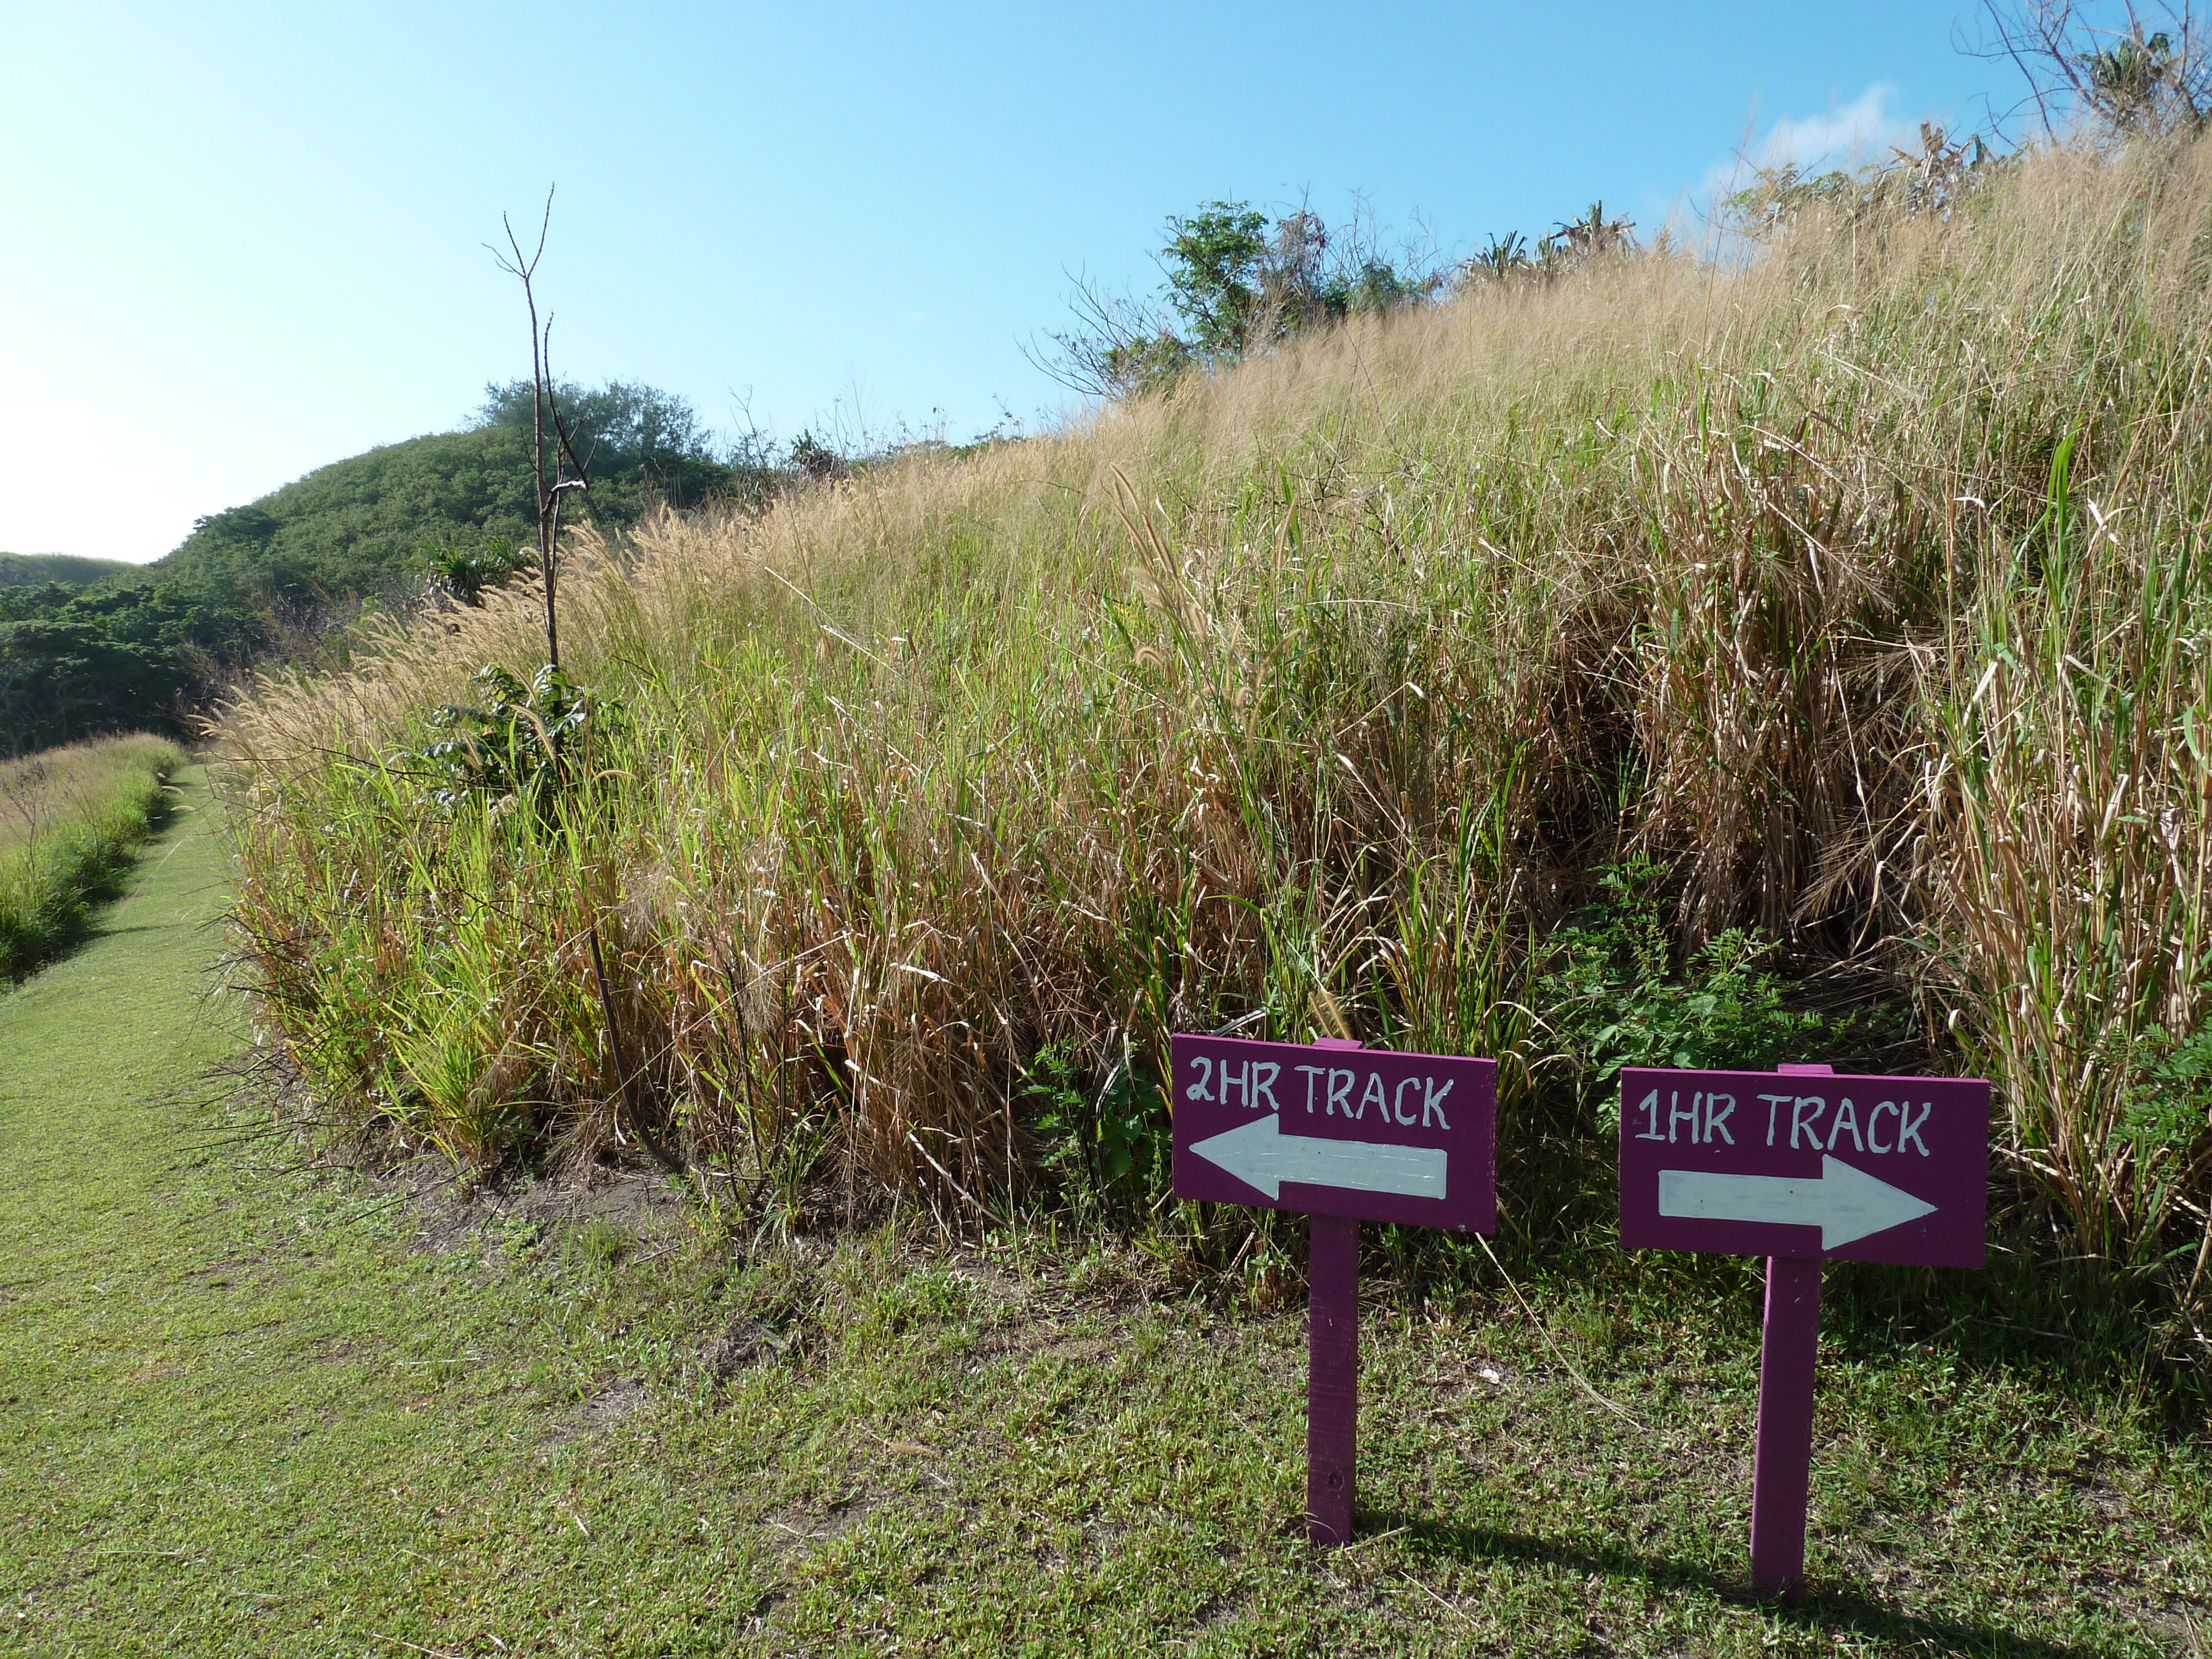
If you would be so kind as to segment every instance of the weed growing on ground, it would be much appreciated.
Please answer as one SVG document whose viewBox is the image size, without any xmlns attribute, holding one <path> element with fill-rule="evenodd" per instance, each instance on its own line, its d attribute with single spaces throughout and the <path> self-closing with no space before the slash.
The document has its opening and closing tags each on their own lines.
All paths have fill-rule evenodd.
<svg viewBox="0 0 2212 1659">
<path fill-rule="evenodd" d="M 1872 1069 L 1918 1059 L 1921 1045 L 1907 1010 L 1884 1000 L 1837 1011 L 1792 1003 L 1804 991 L 1777 970 L 1782 942 L 1743 927 L 1725 929 L 1692 950 L 1679 970 L 1663 866 L 1640 857 L 1599 872 L 1594 903 L 1566 917 L 1546 940 L 1547 962 L 1532 986 L 1531 1000 L 1547 1012 L 1547 1046 L 1562 1078 L 1606 1134 L 1619 1128 L 1618 1073 L 1625 1066 L 1723 1067 L 1762 1071 L 1813 1054 L 1849 1068 L 1856 1060 Z"/>
</svg>

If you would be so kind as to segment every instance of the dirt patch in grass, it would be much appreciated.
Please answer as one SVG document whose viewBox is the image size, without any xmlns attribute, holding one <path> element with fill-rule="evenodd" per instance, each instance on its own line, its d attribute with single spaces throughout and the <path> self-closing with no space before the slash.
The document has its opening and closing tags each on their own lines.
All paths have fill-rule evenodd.
<svg viewBox="0 0 2212 1659">
<path fill-rule="evenodd" d="M 342 1170 L 365 1184 L 364 1202 L 388 1201 L 398 1206 L 417 1249 L 434 1256 L 477 1246 L 520 1222 L 554 1229 L 594 1225 L 641 1253 L 666 1243 L 680 1228 L 693 1200 L 659 1165 L 640 1156 L 614 1155 L 534 1174 L 507 1171 L 489 1179 L 465 1179 L 443 1154 L 428 1146 L 409 1149 L 374 1127 L 340 1124 L 288 1055 L 274 1048 L 257 1048 L 232 1057 L 214 1069 L 206 1087 L 224 1103 L 225 1128 L 207 1141 L 211 1151 L 263 1139 L 289 1141 L 300 1164 Z"/>
<path fill-rule="evenodd" d="M 648 1402 L 649 1392 L 644 1382 L 633 1376 L 614 1380 L 585 1400 L 570 1416 L 576 1426 L 587 1432 L 603 1431 L 617 1424 Z"/>
<path fill-rule="evenodd" d="M 780 1359 L 792 1349 L 792 1339 L 762 1320 L 741 1314 L 732 1321 L 724 1333 L 708 1342 L 698 1351 L 697 1358 L 701 1368 L 718 1380 L 726 1381 L 754 1367 Z"/>
<path fill-rule="evenodd" d="M 665 1243 L 680 1227 L 690 1206 L 685 1196 L 672 1188 L 667 1176 L 656 1166 L 642 1164 L 591 1164 L 569 1173 L 498 1187 L 457 1181 L 450 1165 L 434 1153 L 415 1158 L 387 1177 L 407 1191 L 407 1210 L 420 1249 L 437 1255 L 477 1243 L 504 1224 L 523 1222 L 553 1227 L 597 1224 L 645 1249 Z"/>
</svg>

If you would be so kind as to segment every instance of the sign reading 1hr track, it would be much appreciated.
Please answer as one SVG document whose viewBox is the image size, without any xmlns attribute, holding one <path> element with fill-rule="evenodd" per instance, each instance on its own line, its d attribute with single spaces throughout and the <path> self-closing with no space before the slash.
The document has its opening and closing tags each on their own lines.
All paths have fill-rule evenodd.
<svg viewBox="0 0 2212 1659">
<path fill-rule="evenodd" d="M 1979 1079 L 1836 1074 L 1826 1066 L 1799 1065 L 1765 1073 L 1624 1068 L 1619 1149 L 1620 1239 L 1625 1248 L 1759 1255 L 1768 1258 L 1753 1504 L 1752 1573 L 1759 1588 L 1795 1595 L 1802 1583 L 1822 1261 L 1834 1260 L 1977 1268 L 1984 1262 L 1990 1085 Z"/>
<path fill-rule="evenodd" d="M 1797 1073 L 1698 1072 L 1630 1068 L 1623 1070 L 1620 1153 L 1621 1241 L 1625 1248 L 1974 1267 L 1984 1265 L 1990 1086 L 1978 1080 Z"/>
<path fill-rule="evenodd" d="M 1363 1220 L 1483 1232 L 1495 1227 L 1495 1061 L 1373 1050 L 1346 1040 L 1301 1045 L 1177 1034 L 1171 1042 L 1174 1191 L 1177 1198 L 1296 1211 L 1310 1216 L 1310 1340 L 1307 1527 L 1314 1542 L 1342 1546 L 1351 1541 L 1356 1458 L 1358 1226 Z"/>
</svg>

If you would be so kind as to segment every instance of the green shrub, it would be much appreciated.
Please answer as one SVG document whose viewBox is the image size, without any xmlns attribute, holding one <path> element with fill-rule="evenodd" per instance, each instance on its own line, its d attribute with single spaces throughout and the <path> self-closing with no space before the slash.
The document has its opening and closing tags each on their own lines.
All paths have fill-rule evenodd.
<svg viewBox="0 0 2212 1659">
<path fill-rule="evenodd" d="M 465 605 L 477 606 L 486 587 L 497 587 L 513 575 L 532 566 L 536 551 L 507 537 L 492 536 L 472 546 L 456 542 L 440 542 L 425 544 L 419 556 L 423 569 L 443 585 L 454 599 Z"/>
<path fill-rule="evenodd" d="M 1608 1133 L 1619 1127 L 1618 1073 L 1626 1066 L 1762 1070 L 1789 1062 L 1832 1061 L 1909 1042 L 1913 1035 L 1907 1011 L 1893 1003 L 1832 1012 L 1801 1006 L 1802 992 L 1778 970 L 1779 943 L 1749 927 L 1728 927 L 1689 951 L 1678 969 L 1673 918 L 1679 902 L 1667 890 L 1667 869 L 1646 857 L 1600 871 L 1595 902 L 1570 917 L 1547 941 L 1548 963 L 1533 987 L 1530 1001 L 1546 1025 L 1552 1066 Z"/>
<path fill-rule="evenodd" d="M 433 779 L 428 799 L 448 810 L 472 795 L 496 801 L 508 797 L 537 808 L 568 773 L 570 750 L 583 742 L 587 726 L 604 726 L 619 712 L 571 682 L 560 668 L 549 664 L 538 669 L 527 686 L 505 668 L 491 664 L 479 670 L 475 681 L 485 694 L 483 706 L 443 705 L 432 720 L 446 735 L 403 757 L 401 762 Z"/>
<path fill-rule="evenodd" d="M 1088 1060 L 1079 1045 L 1064 1040 L 1046 1045 L 1030 1064 L 1019 1092 L 1033 1113 L 1041 1165 L 1058 1181 L 1063 1195 L 1079 1214 L 1120 1214 L 1155 1197 L 1164 1188 L 1170 1167 L 1171 1121 L 1164 1097 L 1155 1082 L 1135 1071 L 1127 1049 L 1111 1063 L 1103 1082 L 1094 1082 Z"/>
</svg>

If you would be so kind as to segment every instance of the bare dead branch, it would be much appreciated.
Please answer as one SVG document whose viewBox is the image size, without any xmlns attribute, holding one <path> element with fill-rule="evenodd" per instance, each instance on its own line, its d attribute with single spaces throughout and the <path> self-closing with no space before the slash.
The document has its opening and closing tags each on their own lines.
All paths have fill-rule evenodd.
<svg viewBox="0 0 2212 1659">
<path fill-rule="evenodd" d="M 556 670 L 560 665 L 557 626 L 557 544 L 561 495 L 565 483 L 556 453 L 553 477 L 548 480 L 545 426 L 553 396 L 549 377 L 550 316 L 541 325 L 534 295 L 534 276 L 546 245 L 555 187 L 549 185 L 538 241 L 532 252 L 525 257 L 508 215 L 501 214 L 509 253 L 491 248 L 499 267 L 519 280 L 523 289 L 531 331 L 533 390 L 532 457 L 540 562 L 544 597 L 548 662 Z M 556 408 L 551 408 L 556 438 L 573 462 L 573 452 Z M 587 483 L 577 482 L 575 488 L 587 488 Z"/>
<path fill-rule="evenodd" d="M 2122 0 L 2117 4 L 2085 3 L 2085 0 L 1983 0 L 1984 34 L 1975 44 L 1960 43 L 1968 54 L 2013 64 L 2027 84 L 2028 92 L 2013 112 L 2032 106 L 2045 139 L 2057 139 L 2069 125 L 2085 120 L 2110 137 L 2201 133 L 2212 116 L 2212 70 L 2193 0 Z"/>
</svg>

